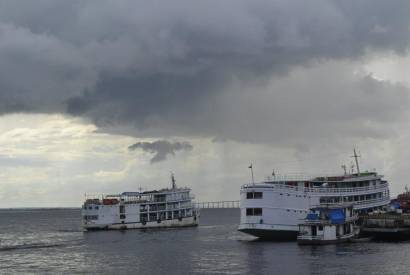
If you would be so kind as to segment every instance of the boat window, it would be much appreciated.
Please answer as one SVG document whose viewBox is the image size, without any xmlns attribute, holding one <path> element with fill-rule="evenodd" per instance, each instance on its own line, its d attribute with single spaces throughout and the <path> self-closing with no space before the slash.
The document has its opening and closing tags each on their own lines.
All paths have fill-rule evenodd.
<svg viewBox="0 0 410 275">
<path fill-rule="evenodd" d="M 262 216 L 262 208 L 247 208 L 246 211 L 246 215 L 249 216 Z"/>
<path fill-rule="evenodd" d="M 321 225 L 319 225 L 319 229 L 318 227 L 319 231 L 323 231 L 323 226 Z"/>
<path fill-rule="evenodd" d="M 84 218 L 84 220 L 97 220 L 98 219 L 98 215 L 85 215 Z"/>
<path fill-rule="evenodd" d="M 261 216 L 262 214 L 262 208 L 254 208 L 254 215 L 257 216 Z"/>
<path fill-rule="evenodd" d="M 263 196 L 263 192 L 247 192 L 247 199 L 261 199 Z"/>
</svg>

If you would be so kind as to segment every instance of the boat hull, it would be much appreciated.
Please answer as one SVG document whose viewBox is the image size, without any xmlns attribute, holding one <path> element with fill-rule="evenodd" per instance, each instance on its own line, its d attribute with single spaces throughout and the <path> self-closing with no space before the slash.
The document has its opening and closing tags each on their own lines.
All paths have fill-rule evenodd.
<svg viewBox="0 0 410 275">
<path fill-rule="evenodd" d="M 392 241 L 396 241 L 409 240 L 410 238 L 410 228 L 363 228 L 362 231 L 364 236 L 370 236 L 374 238 L 375 240 Z"/>
<path fill-rule="evenodd" d="M 238 229 L 238 231 L 257 237 L 262 240 L 281 241 L 283 241 L 296 240 L 298 232 L 297 231 L 285 230 L 279 230 L 259 229 L 252 229 L 245 228 L 241 229 Z"/>
<path fill-rule="evenodd" d="M 199 218 L 197 217 L 185 217 L 180 220 L 178 219 L 158 221 L 152 221 L 143 223 L 141 222 L 137 222 L 106 224 L 91 223 L 83 224 L 83 228 L 88 231 L 101 230 L 116 230 L 139 229 L 162 228 L 192 227 L 198 226 Z"/>
<path fill-rule="evenodd" d="M 297 241 L 299 245 L 323 245 L 334 244 L 350 242 L 353 238 L 354 237 L 349 237 L 351 238 L 346 238 L 330 240 L 299 240 Z"/>
</svg>

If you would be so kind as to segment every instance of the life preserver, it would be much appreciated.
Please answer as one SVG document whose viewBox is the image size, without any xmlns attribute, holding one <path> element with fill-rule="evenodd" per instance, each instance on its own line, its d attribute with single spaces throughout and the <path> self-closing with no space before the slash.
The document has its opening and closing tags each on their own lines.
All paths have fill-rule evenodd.
<svg viewBox="0 0 410 275">
<path fill-rule="evenodd" d="M 142 222 L 142 225 L 146 225 L 146 221 L 144 219 Z"/>
<path fill-rule="evenodd" d="M 159 219 L 158 218 L 157 223 L 161 223 L 161 219 Z"/>
<path fill-rule="evenodd" d="M 178 220 L 181 221 L 182 221 L 182 217 L 178 217 Z"/>
</svg>

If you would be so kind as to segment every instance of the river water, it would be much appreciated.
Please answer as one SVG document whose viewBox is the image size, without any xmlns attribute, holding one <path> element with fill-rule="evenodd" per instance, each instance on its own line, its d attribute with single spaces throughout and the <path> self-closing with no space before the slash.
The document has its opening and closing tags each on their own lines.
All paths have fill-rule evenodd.
<svg viewBox="0 0 410 275">
<path fill-rule="evenodd" d="M 15 209 L 13 210 L 0 210 L 0 274 L 159 274 L 367 274 L 410 274 L 410 242 L 393 243 L 375 242 L 324 246 L 320 247 L 299 246 L 294 242 L 263 242 L 236 231 L 239 218 L 239 209 L 202 209 L 200 226 L 194 228 L 174 229 L 83 232 L 80 225 L 80 209 Z"/>
</svg>

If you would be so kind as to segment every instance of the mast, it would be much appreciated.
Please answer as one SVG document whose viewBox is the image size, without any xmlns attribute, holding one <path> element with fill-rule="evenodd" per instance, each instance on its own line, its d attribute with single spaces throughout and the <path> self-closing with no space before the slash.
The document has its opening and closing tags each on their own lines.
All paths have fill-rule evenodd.
<svg viewBox="0 0 410 275">
<path fill-rule="evenodd" d="M 251 172 L 252 184 L 255 185 L 254 178 L 253 169 L 253 165 L 252 162 L 248 168 L 252 171 Z"/>
<path fill-rule="evenodd" d="M 356 150 L 354 147 L 353 152 L 354 150 L 354 155 L 352 156 L 355 160 L 357 172 L 358 176 L 360 176 L 360 171 L 359 166 L 358 159 L 360 156 L 361 155 L 357 155 Z"/>
<path fill-rule="evenodd" d="M 172 189 L 176 189 L 176 181 L 173 173 L 171 171 L 171 179 L 172 185 Z"/>
</svg>

